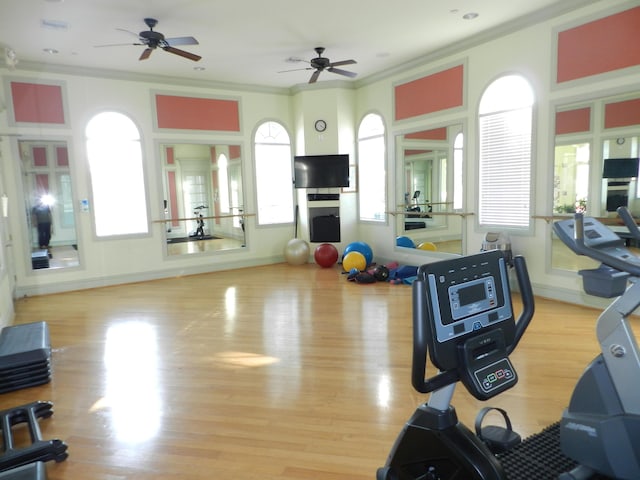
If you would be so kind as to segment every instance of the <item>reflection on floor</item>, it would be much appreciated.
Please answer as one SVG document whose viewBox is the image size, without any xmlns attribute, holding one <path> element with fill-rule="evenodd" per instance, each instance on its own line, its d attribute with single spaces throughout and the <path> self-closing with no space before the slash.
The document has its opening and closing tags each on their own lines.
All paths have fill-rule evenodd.
<svg viewBox="0 0 640 480">
<path fill-rule="evenodd" d="M 226 250 L 240 248 L 244 246 L 243 242 L 239 240 L 230 238 L 217 238 L 215 239 L 199 240 L 177 243 L 171 243 L 167 244 L 167 255 L 177 255 L 197 253 Z"/>
<path fill-rule="evenodd" d="M 77 249 L 70 245 L 51 246 L 48 250 L 49 252 L 49 264 L 48 269 L 55 269 L 73 267 L 79 266 L 79 257 Z M 34 252 L 39 250 L 37 248 Z"/>
</svg>

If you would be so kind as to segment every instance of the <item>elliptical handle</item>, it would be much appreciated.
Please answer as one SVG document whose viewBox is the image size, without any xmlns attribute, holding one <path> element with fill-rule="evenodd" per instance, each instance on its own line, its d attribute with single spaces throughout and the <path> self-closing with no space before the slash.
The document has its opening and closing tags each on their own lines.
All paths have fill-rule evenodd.
<svg viewBox="0 0 640 480">
<path fill-rule="evenodd" d="M 617 214 L 621 217 L 630 233 L 634 238 L 640 240 L 640 230 L 632 216 L 627 207 L 622 206 L 617 209 Z"/>
<path fill-rule="evenodd" d="M 510 355 L 515 349 L 525 332 L 535 312 L 535 298 L 532 289 L 525 258 L 519 255 L 514 257 L 513 261 L 522 302 L 523 309 L 518 318 L 516 325 L 514 340 L 507 350 L 507 355 Z"/>
<path fill-rule="evenodd" d="M 452 384 L 460 379 L 459 373 L 455 370 L 441 372 L 430 378 L 425 379 L 428 348 L 428 341 L 425 320 L 429 314 L 424 276 L 419 274 L 412 285 L 413 317 L 413 336 L 412 379 L 412 384 L 415 390 L 421 393 L 429 393 L 445 386 Z"/>
<path fill-rule="evenodd" d="M 582 213 L 574 213 L 574 229 L 575 251 L 580 254 L 587 256 L 619 271 L 626 272 L 635 277 L 640 277 L 640 267 L 638 264 L 623 260 L 609 254 L 602 250 L 591 247 L 585 244 L 584 237 L 584 218 Z"/>
</svg>

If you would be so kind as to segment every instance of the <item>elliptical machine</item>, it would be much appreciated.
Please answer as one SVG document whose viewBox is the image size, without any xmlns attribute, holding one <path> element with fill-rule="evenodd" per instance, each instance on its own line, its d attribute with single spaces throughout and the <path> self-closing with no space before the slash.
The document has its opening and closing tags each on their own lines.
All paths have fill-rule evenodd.
<svg viewBox="0 0 640 480">
<path fill-rule="evenodd" d="M 596 330 L 601 352 L 586 369 L 576 385 L 568 408 L 563 412 L 560 427 L 560 443 L 563 453 L 577 462 L 579 466 L 558 478 L 563 480 L 586 479 L 597 473 L 618 479 L 640 479 L 640 354 L 636 340 L 627 318 L 640 306 L 640 259 L 625 247 L 624 241 L 598 220 L 577 213 L 574 218 L 554 223 L 553 229 L 559 238 L 578 255 L 585 255 L 603 263 L 598 269 L 580 271 L 585 291 L 589 294 L 607 298 L 617 297 L 598 318 Z M 640 241 L 640 232 L 628 210 L 622 206 L 617 211 L 633 237 Z"/>
<path fill-rule="evenodd" d="M 507 264 L 502 251 L 493 250 L 478 254 L 424 265 L 419 268 L 417 278 L 413 284 L 413 343 L 412 384 L 417 391 L 431 394 L 428 402 L 418 408 L 396 440 L 385 466 L 378 469 L 376 480 L 502 480 L 507 478 L 502 465 L 483 442 L 458 420 L 454 407 L 450 403 L 457 382 L 461 381 L 470 393 L 478 399 L 486 400 L 514 386 L 517 381 L 517 374 L 508 357 L 513 352 L 532 318 L 534 310 L 534 300 L 524 258 L 519 256 L 514 258 L 515 269 L 523 303 L 523 309 L 516 324 L 512 307 Z M 440 372 L 425 380 L 427 356 Z"/>
</svg>

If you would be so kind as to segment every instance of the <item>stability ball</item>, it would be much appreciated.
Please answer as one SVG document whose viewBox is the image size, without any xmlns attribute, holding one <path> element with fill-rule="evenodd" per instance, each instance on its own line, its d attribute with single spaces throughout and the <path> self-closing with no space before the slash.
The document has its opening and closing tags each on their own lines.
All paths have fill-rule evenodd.
<svg viewBox="0 0 640 480">
<path fill-rule="evenodd" d="M 371 247 L 366 243 L 361 241 L 357 241 L 351 243 L 347 245 L 342 255 L 345 256 L 349 253 L 353 251 L 361 253 L 365 258 L 366 264 L 369 265 L 372 263 L 373 257 L 373 253 Z"/>
<path fill-rule="evenodd" d="M 309 256 L 310 252 L 310 248 L 307 242 L 301 239 L 296 238 L 289 240 L 284 251 L 284 255 L 287 262 L 292 265 L 301 265 L 307 263 Z"/>
<path fill-rule="evenodd" d="M 344 271 L 349 272 L 354 268 L 360 271 L 365 270 L 367 265 L 366 260 L 363 254 L 355 251 L 351 251 L 344 256 L 343 261 L 343 267 Z"/>
<path fill-rule="evenodd" d="M 421 242 L 417 247 L 418 249 L 428 251 L 436 251 L 437 247 L 434 243 L 430 242 Z"/>
<path fill-rule="evenodd" d="M 334 245 L 327 243 L 323 243 L 316 247 L 314 254 L 314 258 L 316 263 L 320 266 L 324 268 L 328 268 L 334 265 L 337 261 L 339 256 L 338 251 Z"/>
<path fill-rule="evenodd" d="M 406 236 L 400 236 L 396 238 L 396 245 L 401 247 L 412 248 L 416 248 L 416 246 L 412 239 Z"/>
</svg>

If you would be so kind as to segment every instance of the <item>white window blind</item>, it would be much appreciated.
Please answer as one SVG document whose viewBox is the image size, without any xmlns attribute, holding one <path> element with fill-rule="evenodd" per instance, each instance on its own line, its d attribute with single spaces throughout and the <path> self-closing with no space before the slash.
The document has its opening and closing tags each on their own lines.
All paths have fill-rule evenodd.
<svg viewBox="0 0 640 480">
<path fill-rule="evenodd" d="M 483 226 L 497 226 L 519 228 L 528 228 L 530 223 L 531 159 L 532 106 L 512 110 L 493 113 L 480 116 L 479 212 L 479 224 Z"/>
</svg>

